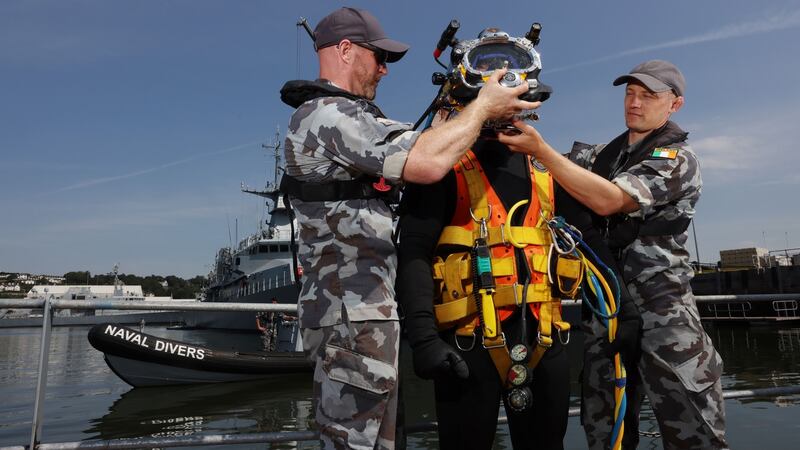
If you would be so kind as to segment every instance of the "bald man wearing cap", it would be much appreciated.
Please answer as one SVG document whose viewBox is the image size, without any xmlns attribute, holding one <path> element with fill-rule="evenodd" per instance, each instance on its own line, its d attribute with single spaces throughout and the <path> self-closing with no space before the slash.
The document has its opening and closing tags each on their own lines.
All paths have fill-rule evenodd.
<svg viewBox="0 0 800 450">
<path fill-rule="evenodd" d="M 373 102 L 379 81 L 388 74 L 388 64 L 401 60 L 409 46 L 388 38 L 375 16 L 364 10 L 342 7 L 321 20 L 313 31 L 320 65 L 319 79 L 312 81 L 299 80 L 287 82 L 281 90 L 281 99 L 294 108 L 285 144 L 286 169 L 280 189 L 287 194 L 299 226 L 298 260 L 303 270 L 299 300 L 299 318 L 305 350 L 316 363 L 313 389 L 317 423 L 323 448 L 392 449 L 395 445 L 399 327 L 394 288 L 397 257 L 392 238 L 393 212 L 389 205 L 397 199 L 398 190 L 403 181 L 426 184 L 440 180 L 475 141 L 485 120 L 504 118 L 539 105 L 517 99 L 528 90 L 527 84 L 511 89 L 498 84 L 505 70 L 496 70 L 474 102 L 453 121 L 423 133 L 412 130 L 411 124 L 389 120 Z"/>
<path fill-rule="evenodd" d="M 669 118 L 684 105 L 685 79 L 676 65 L 662 60 L 651 60 L 638 65 L 613 81 L 613 86 L 625 85 L 624 114 L 627 130 L 608 144 L 594 145 L 576 143 L 566 158 L 552 148 L 531 125 L 521 122 L 514 124 L 523 132 L 517 136 L 505 135 L 498 138 L 513 150 L 532 155 L 549 169 L 557 182 L 594 213 L 595 223 L 604 228 L 609 246 L 614 250 L 626 284 L 641 314 L 643 323 L 638 361 L 626 360 L 628 400 L 623 448 L 635 448 L 638 442 L 639 411 L 644 393 L 648 396 L 659 425 L 665 449 L 727 449 L 725 434 L 725 412 L 720 379 L 723 369 L 722 360 L 702 326 L 690 285 L 693 272 L 686 247 L 688 225 L 694 215 L 702 184 L 697 158 L 687 141 L 687 134 Z M 586 332 L 583 375 L 582 421 L 590 449 L 608 449 L 614 409 L 612 367 L 604 345 L 606 331 L 597 320 L 584 320 L 583 328 Z"/>
</svg>

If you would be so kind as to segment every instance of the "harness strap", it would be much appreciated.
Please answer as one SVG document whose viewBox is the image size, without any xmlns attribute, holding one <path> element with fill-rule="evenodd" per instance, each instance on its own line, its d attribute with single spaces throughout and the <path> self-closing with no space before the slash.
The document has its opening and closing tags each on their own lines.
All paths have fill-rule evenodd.
<svg viewBox="0 0 800 450">
<path fill-rule="evenodd" d="M 399 194 L 399 187 L 386 185 L 382 178 L 364 176 L 351 180 L 333 180 L 322 182 L 315 182 L 301 181 L 285 173 L 281 179 L 280 190 L 292 197 L 308 202 L 339 201 L 355 199 L 384 199 L 388 201 L 395 202 Z M 388 188 L 388 190 L 378 190 Z"/>
<path fill-rule="evenodd" d="M 474 302 L 471 297 L 464 297 L 448 302 L 434 305 L 434 312 L 440 329 L 446 329 L 453 325 L 453 323 L 466 318 L 470 318 L 478 313 Z M 517 306 L 518 299 L 522 299 L 522 286 L 518 285 L 504 285 L 497 287 L 493 295 L 494 306 L 497 308 Z M 552 291 L 550 285 L 546 284 L 531 284 L 528 289 L 527 296 L 525 300 L 526 304 L 537 303 L 542 304 L 550 302 L 556 302 L 560 303 L 560 299 L 554 299 L 551 295 Z"/>
<path fill-rule="evenodd" d="M 549 246 L 550 242 L 550 238 L 549 233 L 546 228 L 536 228 L 521 226 L 511 226 L 510 229 L 516 241 L 521 244 L 544 246 Z M 449 225 L 444 228 L 439 238 L 438 245 L 456 245 L 470 247 L 478 235 L 479 230 L 470 231 L 458 226 Z M 489 246 L 493 246 L 508 243 L 508 237 L 503 226 L 487 226 L 488 234 L 486 239 Z"/>
<path fill-rule="evenodd" d="M 452 253 L 444 260 L 437 258 L 434 262 L 434 279 L 438 280 L 442 303 L 434 305 L 434 311 L 440 330 L 456 326 L 456 336 L 471 335 L 476 338 L 475 329 L 481 322 L 479 318 L 483 317 L 482 343 L 490 355 L 504 386 L 512 363 L 500 320 L 500 311 L 518 307 L 529 308 L 539 319 L 537 341 L 528 366 L 534 369 L 552 343 L 552 328 L 569 330 L 569 324 L 561 320 L 560 299 L 552 297 L 553 291 L 546 275 L 549 271 L 547 249 L 551 244 L 551 237 L 545 222 L 553 216 L 553 190 L 552 179 L 546 171 L 532 168 L 532 162 L 525 160 L 531 175 L 531 205 L 526 214 L 525 226 L 510 227 L 508 214 L 502 206 L 493 212 L 489 199 L 495 202 L 494 193 L 487 188 L 480 166 L 471 152 L 467 152 L 456 167 L 460 193 L 465 187 L 469 198 L 469 218 L 464 217 L 467 211 L 464 198 L 460 197 L 457 215 L 459 221 L 443 229 L 437 246 L 452 245 L 466 249 L 473 248 L 477 242 L 493 248 L 491 260 L 492 277 L 499 281 L 491 291 L 480 290 L 479 282 L 474 280 L 474 263 L 468 251 Z M 535 281 L 525 287 L 513 282 L 517 272 L 517 257 L 524 257 L 532 271 L 531 278 Z M 513 239 L 514 246 L 524 250 L 515 256 L 506 250 L 512 245 L 509 236 Z M 574 276 L 574 267 L 564 271 Z"/>
<path fill-rule="evenodd" d="M 538 199 L 541 214 L 537 224 L 537 230 L 541 227 L 543 232 L 546 229 L 544 221 L 552 218 L 554 209 L 552 198 L 552 179 L 548 172 L 537 170 L 533 170 L 534 188 Z M 518 240 L 519 243 L 525 243 L 523 242 Z"/>
<path fill-rule="evenodd" d="M 470 199 L 471 211 L 474 217 L 479 219 L 486 218 L 488 223 L 490 211 L 488 202 L 486 189 L 484 189 L 483 180 L 481 176 L 474 170 L 476 166 L 469 151 L 460 162 L 464 170 L 464 174 L 467 182 Z M 469 244 L 471 246 L 474 242 L 474 238 Z"/>
<path fill-rule="evenodd" d="M 433 265 L 433 276 L 435 280 L 444 280 L 446 287 L 453 289 L 458 289 L 457 286 L 463 284 L 463 281 L 471 279 L 471 259 L 467 253 L 455 253 L 448 256 L 446 260 L 442 262 L 440 257 L 436 258 Z M 503 258 L 491 258 L 492 272 L 495 276 L 510 276 L 515 274 L 515 260 L 511 257 Z M 546 271 L 546 258 L 542 258 L 544 265 L 541 263 L 534 263 L 535 266 L 543 268 L 542 272 Z"/>
<path fill-rule="evenodd" d="M 570 330 L 570 324 L 562 320 L 561 312 L 560 301 L 554 301 L 543 304 L 540 309 L 540 314 L 539 327 L 537 337 L 537 343 L 532 353 L 527 365 L 529 368 L 534 369 L 541 360 L 547 350 L 551 347 L 553 342 L 552 335 L 552 327 L 554 327 L 560 332 Z M 484 346 L 487 350 L 497 370 L 503 386 L 507 386 L 507 376 L 512 363 L 504 337 L 500 332 L 495 338 L 484 338 Z"/>
<path fill-rule="evenodd" d="M 675 235 L 685 232 L 690 224 L 692 219 L 687 217 L 680 217 L 672 220 L 666 219 L 656 219 L 645 221 L 639 226 L 639 236 L 645 236 Z"/>
<path fill-rule="evenodd" d="M 471 258 L 468 252 L 449 254 L 444 262 L 440 257 L 435 257 L 433 265 L 433 280 L 443 284 L 440 288 L 443 305 L 466 297 L 471 290 L 472 280 Z M 499 277 L 513 276 L 516 272 L 516 261 L 512 256 L 498 257 L 491 259 L 493 274 Z M 533 254 L 530 258 L 530 267 L 533 271 L 542 275 L 540 283 L 533 283 L 533 285 L 545 283 L 546 276 L 544 276 L 548 271 L 548 254 Z M 578 278 L 574 273 L 575 266 L 562 264 L 553 268 L 559 276 L 569 279 Z M 501 285 L 496 288 L 500 290 L 510 289 L 511 285 Z"/>
</svg>

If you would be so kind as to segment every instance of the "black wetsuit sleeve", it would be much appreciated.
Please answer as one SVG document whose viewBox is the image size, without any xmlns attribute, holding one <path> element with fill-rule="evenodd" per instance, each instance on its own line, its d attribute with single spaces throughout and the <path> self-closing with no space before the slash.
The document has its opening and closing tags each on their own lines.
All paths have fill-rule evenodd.
<svg viewBox="0 0 800 450">
<path fill-rule="evenodd" d="M 398 269 L 396 287 L 398 301 L 404 321 L 404 327 L 410 343 L 413 348 L 416 343 L 432 337 L 438 333 L 433 312 L 434 290 L 434 282 L 432 276 L 432 264 L 437 242 L 443 229 L 453 214 L 455 194 L 455 177 L 451 171 L 441 182 L 430 185 L 408 185 L 404 191 L 400 210 L 398 256 Z"/>
</svg>

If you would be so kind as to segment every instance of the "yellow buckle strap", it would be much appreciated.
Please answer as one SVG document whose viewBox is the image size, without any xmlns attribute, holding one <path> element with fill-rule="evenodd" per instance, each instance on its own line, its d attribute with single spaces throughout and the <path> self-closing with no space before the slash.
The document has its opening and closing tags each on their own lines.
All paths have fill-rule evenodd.
<svg viewBox="0 0 800 450">
<path fill-rule="evenodd" d="M 539 326 L 537 336 L 537 340 L 538 346 L 549 348 L 552 344 L 552 310 L 555 302 L 547 302 L 549 303 L 542 304 L 539 310 Z"/>
<path fill-rule="evenodd" d="M 492 292 L 482 289 L 478 292 L 481 297 L 482 323 L 483 334 L 484 338 L 496 338 L 500 333 L 500 321 L 498 317 L 494 301 L 493 302 Z"/>
<path fill-rule="evenodd" d="M 445 301 L 462 298 L 467 296 L 466 287 L 472 283 L 471 260 L 471 256 L 467 253 L 450 254 L 444 262 L 438 256 L 433 265 L 433 276 L 434 280 L 442 280 L 445 284 L 445 292 L 443 296 Z M 514 275 L 515 267 L 513 256 L 503 258 L 492 258 L 492 273 L 497 277 Z"/>
<path fill-rule="evenodd" d="M 468 254 L 462 254 L 453 254 L 449 255 L 444 263 L 443 277 L 448 294 L 458 298 L 467 296 L 462 280 L 470 278 L 469 261 Z"/>
<path fill-rule="evenodd" d="M 537 170 L 533 170 L 534 184 L 535 191 L 540 205 L 540 219 L 537 224 L 541 225 L 543 221 L 542 218 L 549 219 L 552 217 L 553 207 L 552 194 L 552 178 L 549 173 Z"/>
<path fill-rule="evenodd" d="M 437 280 L 449 280 L 452 276 L 454 280 L 467 280 L 472 278 L 471 267 L 471 256 L 467 253 L 450 254 L 446 260 L 442 262 L 440 257 L 433 263 L 433 277 Z M 514 261 L 512 256 L 501 258 L 491 258 L 492 270 L 492 274 L 496 277 L 514 275 Z"/>
<path fill-rule="evenodd" d="M 488 223 L 490 211 L 487 198 L 487 194 L 481 174 L 474 164 L 465 165 L 462 160 L 463 173 L 467 183 L 467 187 L 470 198 L 471 211 L 477 219 L 486 218 Z M 472 159 L 468 153 L 465 157 Z"/>
<path fill-rule="evenodd" d="M 457 299 L 440 304 L 434 305 L 434 310 L 437 322 L 441 328 L 446 328 L 457 321 L 473 315 L 477 313 L 476 306 L 474 300 L 471 296 Z M 493 299 L 495 308 L 518 305 L 516 304 L 522 296 L 522 286 L 503 285 L 498 287 L 493 295 Z M 553 300 L 551 296 L 551 288 L 547 283 L 529 285 L 527 296 L 526 303 L 533 303 L 550 302 Z"/>
<path fill-rule="evenodd" d="M 548 271 L 548 256 L 545 252 L 545 254 L 533 254 L 531 257 L 531 268 L 533 271 L 546 274 Z"/>
<path fill-rule="evenodd" d="M 509 370 L 512 364 L 512 363 L 504 338 L 501 343 L 499 338 L 491 341 L 487 340 L 484 341 L 484 346 L 488 352 L 497 370 L 503 386 L 505 386 Z"/>
<path fill-rule="evenodd" d="M 511 226 L 510 231 L 513 235 L 516 242 L 520 244 L 530 245 L 549 246 L 551 240 L 551 236 L 548 230 L 542 228 L 538 228 L 519 226 Z"/>
<path fill-rule="evenodd" d="M 549 246 L 551 241 L 551 237 L 548 230 L 541 228 L 537 228 L 518 226 L 513 226 L 509 228 L 509 232 L 513 234 L 515 241 L 522 245 L 532 245 Z M 478 229 L 471 231 L 459 226 L 450 225 L 445 227 L 442 232 L 438 241 L 438 245 L 456 245 L 466 247 L 471 247 L 479 233 Z M 488 226 L 487 245 L 492 246 L 509 243 L 508 238 L 503 226 Z"/>
</svg>

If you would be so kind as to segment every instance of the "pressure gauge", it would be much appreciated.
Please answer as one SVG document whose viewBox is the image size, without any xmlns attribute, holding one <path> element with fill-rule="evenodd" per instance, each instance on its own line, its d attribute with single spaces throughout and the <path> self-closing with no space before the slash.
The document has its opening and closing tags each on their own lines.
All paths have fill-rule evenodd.
<svg viewBox="0 0 800 450">
<path fill-rule="evenodd" d="M 527 346 L 523 344 L 515 344 L 510 350 L 510 357 L 512 361 L 517 362 L 526 362 L 529 355 L 529 351 Z"/>
</svg>

